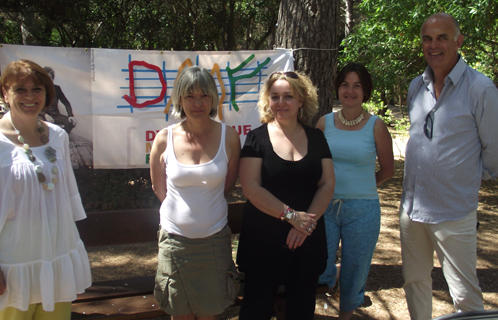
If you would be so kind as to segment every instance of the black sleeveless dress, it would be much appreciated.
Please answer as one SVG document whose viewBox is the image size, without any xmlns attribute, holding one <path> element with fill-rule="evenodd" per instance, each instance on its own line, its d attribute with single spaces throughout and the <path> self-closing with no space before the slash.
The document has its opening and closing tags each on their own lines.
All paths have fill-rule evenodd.
<svg viewBox="0 0 498 320">
<path fill-rule="evenodd" d="M 251 202 L 247 201 L 244 209 L 237 256 L 237 263 L 240 271 L 278 277 L 286 274 L 290 267 L 305 273 L 319 275 L 325 270 L 327 258 L 326 237 L 323 216 L 318 220 L 318 224 L 311 236 L 307 237 L 302 246 L 294 250 L 290 250 L 286 245 L 287 236 L 292 226 L 288 223 L 267 215 L 256 208 Z M 320 130 L 304 126 L 308 141 L 308 151 L 305 157 L 298 161 L 288 161 L 280 158 L 274 151 L 269 137 L 267 123 L 249 132 L 241 153 L 241 157 L 255 157 L 263 159 L 261 174 L 262 186 L 284 203 L 298 211 L 307 211 L 317 190 L 317 184 L 322 175 L 321 159 L 332 157 L 325 138 Z"/>
</svg>

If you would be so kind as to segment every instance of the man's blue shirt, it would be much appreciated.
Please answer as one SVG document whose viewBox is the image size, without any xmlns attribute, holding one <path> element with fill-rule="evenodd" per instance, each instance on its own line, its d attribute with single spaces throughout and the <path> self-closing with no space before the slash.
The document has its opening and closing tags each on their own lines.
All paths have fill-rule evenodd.
<svg viewBox="0 0 498 320">
<path fill-rule="evenodd" d="M 407 102 L 410 121 L 410 137 L 406 149 L 405 172 L 401 205 L 413 221 L 428 223 L 436 223 L 461 219 L 478 208 L 478 194 L 482 179 L 495 179 L 498 174 L 498 90 L 490 79 L 467 65 L 460 56 L 457 63 L 445 79 L 445 85 L 437 101 L 435 96 L 432 70 L 428 66 L 423 74 L 412 81 L 409 88 Z M 424 131 L 427 116 L 431 110 L 435 110 L 432 139 L 427 138 Z"/>
</svg>

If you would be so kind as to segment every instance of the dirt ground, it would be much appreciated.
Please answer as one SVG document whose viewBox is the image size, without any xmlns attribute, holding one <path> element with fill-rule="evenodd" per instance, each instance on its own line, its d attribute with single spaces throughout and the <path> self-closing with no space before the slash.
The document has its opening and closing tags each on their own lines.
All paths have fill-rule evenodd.
<svg viewBox="0 0 498 320">
<path fill-rule="evenodd" d="M 396 176 L 379 187 L 382 212 L 382 219 L 380 235 L 367 282 L 364 306 L 355 311 L 353 319 L 409 319 L 402 284 L 398 210 L 402 189 L 403 167 L 404 163 L 402 155 L 396 161 Z M 498 181 L 484 181 L 479 196 L 478 219 L 480 223 L 477 250 L 478 254 L 477 271 L 484 298 L 485 309 L 498 309 Z M 93 281 L 99 281 L 135 277 L 154 274 L 157 263 L 157 244 L 153 242 L 140 244 L 89 248 L 89 253 L 92 269 Z M 437 257 L 435 255 L 435 266 L 432 274 L 433 280 L 433 317 L 455 312 Z M 315 320 L 337 319 L 339 306 L 338 295 L 331 297 L 319 294 L 316 301 Z M 220 320 L 237 320 L 239 307 L 230 307 L 220 316 Z M 232 193 L 228 201 L 243 200 L 239 186 Z M 156 320 L 170 319 L 167 315 Z M 398 144 L 404 137 L 397 137 Z M 234 246 L 238 242 L 234 238 Z"/>
</svg>

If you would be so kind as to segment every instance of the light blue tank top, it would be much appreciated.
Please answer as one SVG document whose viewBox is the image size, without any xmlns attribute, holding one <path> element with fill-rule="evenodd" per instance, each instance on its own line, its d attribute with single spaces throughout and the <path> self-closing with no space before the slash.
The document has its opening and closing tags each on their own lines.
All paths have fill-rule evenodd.
<svg viewBox="0 0 498 320">
<path fill-rule="evenodd" d="M 330 113 L 325 116 L 325 128 L 324 133 L 332 155 L 333 159 L 336 182 L 334 195 L 333 199 L 379 199 L 377 191 L 375 176 L 375 167 L 377 154 L 373 131 L 375 122 L 379 117 L 372 115 L 365 126 L 361 129 L 356 131 L 348 131 L 337 129 L 334 123 L 334 114 Z"/>
</svg>

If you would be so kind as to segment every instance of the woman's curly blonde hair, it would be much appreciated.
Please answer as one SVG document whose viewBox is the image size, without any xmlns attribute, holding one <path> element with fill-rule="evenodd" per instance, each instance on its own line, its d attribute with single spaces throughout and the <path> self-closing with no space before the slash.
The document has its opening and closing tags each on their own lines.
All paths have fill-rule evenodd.
<svg viewBox="0 0 498 320">
<path fill-rule="evenodd" d="M 269 106 L 270 90 L 273 84 L 278 80 L 285 80 L 290 84 L 293 93 L 297 98 L 302 99 L 302 117 L 300 117 L 301 111 L 298 112 L 298 121 L 303 125 L 312 126 L 311 122 L 314 116 L 318 111 L 318 100 L 317 89 L 313 84 L 309 77 L 300 72 L 292 72 L 294 71 L 280 72 L 281 71 L 272 73 L 261 89 L 259 94 L 258 109 L 261 123 L 268 123 L 274 120 L 274 116 Z"/>
</svg>

